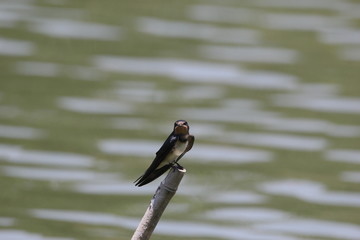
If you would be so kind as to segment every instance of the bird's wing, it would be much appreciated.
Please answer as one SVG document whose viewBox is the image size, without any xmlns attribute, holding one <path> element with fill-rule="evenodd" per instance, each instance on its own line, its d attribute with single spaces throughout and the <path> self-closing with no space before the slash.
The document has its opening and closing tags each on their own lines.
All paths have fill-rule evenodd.
<svg viewBox="0 0 360 240">
<path fill-rule="evenodd" d="M 164 171 L 159 171 L 165 167 L 158 168 L 162 162 L 173 148 L 174 147 L 178 137 L 171 133 L 159 150 L 156 152 L 156 156 L 155 158 L 149 167 L 142 176 L 140 176 L 136 181 L 135 180 L 136 186 L 141 186 L 143 182 L 145 182 L 147 178 L 151 175 L 153 175 L 151 181 L 155 179 L 165 172 L 167 169 Z M 156 174 L 156 175 L 153 174 L 157 173 Z"/>
<path fill-rule="evenodd" d="M 169 169 L 171 168 L 171 165 L 169 164 L 166 165 L 160 168 L 156 169 L 145 177 L 141 177 L 141 178 L 136 184 L 136 186 L 140 187 L 146 184 L 151 182 L 160 176 L 164 173 Z"/>
<path fill-rule="evenodd" d="M 186 148 L 184 152 L 177 158 L 176 162 L 180 160 L 186 152 L 190 151 L 192 147 L 195 140 L 195 137 L 192 135 L 188 135 L 188 143 Z"/>
</svg>

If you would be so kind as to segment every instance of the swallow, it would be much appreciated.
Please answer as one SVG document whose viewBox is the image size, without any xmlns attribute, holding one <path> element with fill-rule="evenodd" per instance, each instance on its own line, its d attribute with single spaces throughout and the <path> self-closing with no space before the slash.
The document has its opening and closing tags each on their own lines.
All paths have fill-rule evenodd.
<svg viewBox="0 0 360 240">
<path fill-rule="evenodd" d="M 193 145 L 194 141 L 194 136 L 189 134 L 189 130 L 190 128 L 186 120 L 177 120 L 174 124 L 173 130 L 161 147 L 156 153 L 155 158 L 149 167 L 142 176 L 141 176 L 134 182 L 136 186 L 140 187 L 151 182 L 160 176 L 173 166 L 177 165 L 181 167 L 177 162 L 183 157 L 186 152 L 190 151 Z"/>
</svg>

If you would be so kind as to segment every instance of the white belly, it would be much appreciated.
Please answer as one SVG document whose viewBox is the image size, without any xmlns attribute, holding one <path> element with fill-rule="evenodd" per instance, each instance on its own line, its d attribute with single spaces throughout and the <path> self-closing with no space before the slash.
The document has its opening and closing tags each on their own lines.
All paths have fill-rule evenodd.
<svg viewBox="0 0 360 240">
<path fill-rule="evenodd" d="M 179 141 L 175 144 L 174 149 L 171 154 L 170 153 L 166 159 L 165 159 L 164 163 L 171 163 L 175 162 L 178 158 L 185 150 L 188 142 L 181 142 Z"/>
</svg>

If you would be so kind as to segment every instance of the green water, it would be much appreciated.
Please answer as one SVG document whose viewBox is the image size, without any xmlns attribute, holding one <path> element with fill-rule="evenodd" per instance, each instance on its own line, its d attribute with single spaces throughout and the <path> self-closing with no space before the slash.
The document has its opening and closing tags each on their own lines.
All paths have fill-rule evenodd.
<svg viewBox="0 0 360 240">
<path fill-rule="evenodd" d="M 171 131 L 174 120 L 186 118 L 196 139 L 195 147 L 180 162 L 188 169 L 181 186 L 162 218 L 153 239 L 349 239 L 360 239 L 360 164 L 360 100 L 359 96 L 360 56 L 351 60 L 347 53 L 357 54 L 360 42 L 346 33 L 334 30 L 349 29 L 359 34 L 359 17 L 356 11 L 360 6 L 356 1 L 332 1 L 327 4 L 312 7 L 268 6 L 261 1 L 41 1 L 9 0 L 0 2 L 0 95 L 0 238 L 33 239 L 130 239 L 160 180 L 141 188 L 134 187 L 132 182 L 147 168 L 161 144 Z M 307 25 L 308 30 L 280 29 L 285 23 L 294 24 L 291 19 L 277 22 L 271 16 L 284 14 L 321 17 L 324 26 Z M 209 53 L 217 45 L 244 49 L 258 47 L 290 51 L 283 54 L 276 51 L 270 57 L 252 52 L 246 58 L 246 52 L 235 54 L 234 59 L 227 59 L 218 52 L 210 57 Z M 101 141 L 130 141 L 136 147 L 111 153 L 101 148 Z M 223 28 L 253 30 L 254 35 L 233 38 L 218 30 Z M 298 226 L 303 230 L 293 230 L 286 223 Z M 206 10 L 202 20 L 197 10 Z M 99 25 L 76 25 L 80 22 Z M 344 42 L 334 41 L 342 35 Z M 146 21 L 155 24 L 145 28 Z M 217 11 L 211 15 L 209 6 Z M 245 149 L 252 153 L 245 157 Z"/>
</svg>

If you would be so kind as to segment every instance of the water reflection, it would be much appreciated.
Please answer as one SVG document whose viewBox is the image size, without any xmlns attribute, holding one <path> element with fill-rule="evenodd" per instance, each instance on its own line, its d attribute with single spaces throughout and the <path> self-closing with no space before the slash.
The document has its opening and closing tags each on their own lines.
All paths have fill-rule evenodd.
<svg viewBox="0 0 360 240">
<path fill-rule="evenodd" d="M 176 238 L 253 239 L 259 240 L 336 239 L 356 239 L 360 236 L 359 217 L 354 210 L 360 207 L 360 194 L 358 190 L 360 154 L 356 144 L 360 137 L 359 113 L 360 99 L 356 94 L 360 42 L 359 29 L 360 5 L 354 1 L 323 0 L 183 1 L 178 1 L 176 6 L 164 2 L 160 8 L 143 5 L 139 8 L 135 2 L 110 2 L 99 5 L 94 1 L 57 1 L 2 0 L 0 4 L 0 60 L 5 64 L 0 82 L 0 167 L 2 186 L 0 216 L 0 239 L 65 240 L 128 237 L 139 221 L 142 213 L 139 206 L 145 209 L 161 178 L 143 188 L 137 188 L 131 183 L 152 159 L 162 143 L 152 138 L 168 135 L 173 121 L 178 118 L 188 119 L 197 144 L 181 161 L 193 171 L 183 181 L 175 199 L 169 206 L 155 234 Z M 119 207 L 127 210 L 118 215 L 107 212 L 119 212 Z M 329 215 L 329 206 L 336 209 L 336 214 Z M 310 214 L 308 208 L 317 209 Z M 71 238 L 59 238 L 64 234 Z M 58 124 L 65 119 L 67 124 Z"/>
</svg>

